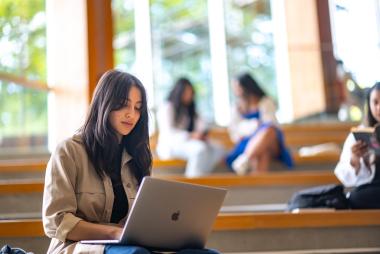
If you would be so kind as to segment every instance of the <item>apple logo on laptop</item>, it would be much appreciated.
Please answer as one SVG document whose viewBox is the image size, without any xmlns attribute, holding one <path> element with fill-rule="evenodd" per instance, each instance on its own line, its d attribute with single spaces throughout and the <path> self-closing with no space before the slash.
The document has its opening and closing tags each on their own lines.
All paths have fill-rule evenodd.
<svg viewBox="0 0 380 254">
<path fill-rule="evenodd" d="M 178 211 L 173 213 L 171 216 L 171 220 L 176 221 L 179 219 L 180 212 L 178 209 Z"/>
</svg>

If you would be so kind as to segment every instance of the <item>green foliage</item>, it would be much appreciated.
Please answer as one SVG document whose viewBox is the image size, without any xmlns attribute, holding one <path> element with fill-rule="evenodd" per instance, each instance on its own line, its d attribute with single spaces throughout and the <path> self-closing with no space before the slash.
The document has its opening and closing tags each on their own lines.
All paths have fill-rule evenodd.
<svg viewBox="0 0 380 254">
<path fill-rule="evenodd" d="M 209 34 L 207 12 L 207 1 L 201 0 L 188 1 L 184 0 L 152 0 L 150 5 L 154 63 L 161 63 L 154 66 L 154 78 L 156 103 L 158 104 L 167 97 L 168 93 L 176 79 L 182 76 L 189 78 L 192 82 L 195 88 L 197 97 L 198 107 L 202 109 L 202 114 L 211 120 L 213 115 L 212 98 L 212 87 L 210 62 Z"/>
<path fill-rule="evenodd" d="M 243 7 L 234 5 L 232 1 L 227 1 L 231 4 L 226 8 L 226 12 L 236 18 L 238 25 L 230 25 L 234 22 L 226 23 L 229 70 L 229 74 L 231 78 L 240 73 L 248 71 L 255 77 L 261 86 L 270 96 L 276 100 L 278 99 L 276 84 L 275 60 L 274 53 L 274 47 L 270 6 L 270 1 L 266 0 L 259 0 Z"/>
<path fill-rule="evenodd" d="M 24 77 L 31 80 L 35 80 L 46 81 L 46 33 L 45 10 L 45 0 L 0 0 L 0 71 Z M 4 81 L 0 81 L 0 134 L 2 137 L 15 136 L 26 136 L 40 134 L 47 134 L 47 93 L 44 91 L 40 91 L 24 88 L 18 85 Z"/>
<path fill-rule="evenodd" d="M 112 3 L 113 14 L 114 34 L 114 52 L 115 66 L 126 71 L 130 71 L 135 61 L 135 49 L 134 28 L 135 24 L 134 19 L 134 10 L 133 1 L 117 0 L 113 0 Z"/>
<path fill-rule="evenodd" d="M 194 84 L 198 100 L 198 105 L 206 116 L 212 120 L 213 111 L 211 67 L 207 0 L 150 0 L 150 13 L 152 36 L 155 100 L 157 105 L 165 99 L 175 79 L 181 76 L 187 76 Z M 276 77 L 275 73 L 273 37 L 272 32 L 261 28 L 271 22 L 270 0 L 243 1 L 221 0 L 225 2 L 225 9 L 229 74 L 230 78 L 243 71 L 248 71 L 254 74 L 266 92 L 276 99 Z M 113 0 L 115 32 L 115 52 L 116 66 L 121 67 L 127 70 L 133 66 L 135 57 L 134 46 L 134 14 L 132 1 Z M 261 42 L 254 41 L 253 37 L 262 38 Z"/>
</svg>

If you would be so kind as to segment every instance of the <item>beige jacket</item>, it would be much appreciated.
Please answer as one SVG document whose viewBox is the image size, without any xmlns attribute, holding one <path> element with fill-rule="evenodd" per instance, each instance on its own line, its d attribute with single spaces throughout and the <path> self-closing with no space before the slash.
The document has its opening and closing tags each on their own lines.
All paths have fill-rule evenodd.
<svg viewBox="0 0 380 254">
<path fill-rule="evenodd" d="M 84 220 L 95 223 L 108 224 L 111 218 L 114 196 L 111 179 L 108 177 L 101 179 L 97 174 L 88 156 L 80 136 L 76 135 L 71 138 L 64 141 L 58 145 L 55 152 L 53 153 L 47 166 L 43 199 L 42 215 L 45 234 L 52 239 L 47 253 L 103 253 L 104 249 L 104 245 L 86 245 L 71 241 L 66 239 L 67 235 L 80 220 Z M 138 188 L 137 180 L 133 176 L 126 163 L 132 158 L 125 150 L 122 156 L 122 164 L 121 176 L 124 188 L 128 197 L 129 209 L 132 205 Z M 121 223 L 125 222 L 126 218 L 124 218 Z"/>
</svg>

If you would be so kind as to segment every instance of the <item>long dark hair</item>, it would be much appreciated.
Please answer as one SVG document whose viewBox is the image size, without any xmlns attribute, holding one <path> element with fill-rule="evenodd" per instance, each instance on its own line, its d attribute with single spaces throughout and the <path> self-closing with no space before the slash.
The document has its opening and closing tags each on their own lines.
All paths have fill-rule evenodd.
<svg viewBox="0 0 380 254">
<path fill-rule="evenodd" d="M 141 92 L 141 109 L 140 118 L 131 132 L 122 138 L 122 147 L 133 157 L 128 163 L 128 165 L 139 184 L 144 176 L 150 175 L 152 161 L 152 157 L 149 144 L 148 123 L 148 115 L 146 93 L 142 84 L 137 78 L 130 74 L 115 70 L 109 70 L 101 78 L 98 83 L 92 100 L 87 118 L 81 129 L 81 134 L 86 150 L 93 165 L 98 175 L 103 178 L 106 175 L 111 176 L 113 170 L 111 165 L 114 165 L 114 161 L 119 159 L 119 143 L 115 132 L 110 123 L 109 118 L 111 111 L 120 109 L 124 104 L 129 94 L 130 89 L 133 85 Z"/>
<path fill-rule="evenodd" d="M 366 99 L 366 121 L 363 123 L 367 126 L 372 127 L 376 124 L 378 123 L 378 122 L 372 114 L 370 106 L 370 96 L 372 92 L 372 91 L 377 90 L 379 91 L 380 89 L 380 82 L 376 82 L 367 92 Z"/>
<path fill-rule="evenodd" d="M 244 73 L 237 76 L 236 79 L 243 90 L 244 98 L 246 99 L 250 96 L 255 96 L 259 98 L 260 99 L 265 96 L 266 96 L 266 94 L 261 88 L 255 79 L 248 73 Z"/>
<path fill-rule="evenodd" d="M 172 104 L 175 111 L 174 116 L 174 121 L 176 125 L 181 121 L 182 117 L 187 116 L 189 119 L 189 123 L 186 130 L 190 132 L 194 130 L 195 120 L 197 116 L 195 102 L 195 95 L 194 97 L 195 92 L 192 84 L 189 79 L 182 77 L 177 80 L 174 86 L 170 92 L 168 97 L 168 101 Z M 182 98 L 186 87 L 190 87 L 193 92 L 193 97 L 191 102 L 187 106 L 182 102 Z"/>
</svg>

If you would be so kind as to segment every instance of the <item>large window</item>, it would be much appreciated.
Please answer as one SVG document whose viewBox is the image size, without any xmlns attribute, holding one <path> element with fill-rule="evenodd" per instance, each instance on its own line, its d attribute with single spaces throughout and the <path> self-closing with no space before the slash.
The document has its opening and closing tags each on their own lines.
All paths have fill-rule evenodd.
<svg viewBox="0 0 380 254">
<path fill-rule="evenodd" d="M 135 73 L 141 78 L 146 79 L 144 83 L 148 86 L 148 95 L 155 104 L 150 107 L 157 107 L 167 98 L 169 91 L 176 79 L 182 76 L 186 76 L 194 83 L 197 95 L 197 102 L 200 113 L 210 121 L 223 125 L 228 123 L 230 104 L 228 95 L 230 90 L 229 86 L 231 77 L 243 71 L 247 71 L 254 74 L 265 90 L 276 99 L 277 95 L 275 77 L 270 5 L 270 0 L 245 1 L 229 0 L 196 0 L 192 1 L 182 0 L 149 0 L 129 1 L 113 0 L 115 28 L 115 38 L 114 43 L 117 67 Z M 132 56 L 136 56 L 135 63 Z"/>
<path fill-rule="evenodd" d="M 47 151 L 47 96 L 46 85 L 43 83 L 46 79 L 46 67 L 45 4 L 44 0 L 17 1 L 11 0 L 2 0 L 0 3 L 0 35 L 0 158 L 9 158 L 13 155 L 23 153 L 27 154 Z"/>
<path fill-rule="evenodd" d="M 225 0 L 225 8 L 226 26 L 228 73 L 231 78 L 240 73 L 247 71 L 254 75 L 258 82 L 268 94 L 274 98 L 277 98 L 274 51 L 273 33 L 271 17 L 270 2 L 265 0 L 251 1 L 247 1 Z"/>
<path fill-rule="evenodd" d="M 202 110 L 202 114 L 212 120 L 213 113 L 211 81 L 210 56 L 209 41 L 209 31 L 207 13 L 207 2 L 203 0 L 187 1 L 152 0 L 150 9 L 151 13 L 152 44 L 153 50 L 153 62 L 154 88 L 156 104 L 157 106 L 166 98 L 171 87 L 176 79 L 182 76 L 188 77 L 194 84 L 197 96 L 198 105 Z"/>
<path fill-rule="evenodd" d="M 133 70 L 134 68 L 136 56 L 135 51 L 135 33 L 134 10 L 134 6 L 133 1 L 113 0 L 112 3 L 113 16 L 114 32 L 114 38 L 113 42 L 114 54 L 115 67 L 122 70 L 129 71 Z"/>
<path fill-rule="evenodd" d="M 336 57 L 342 60 L 347 71 L 351 71 L 360 87 L 367 87 L 372 86 L 375 82 L 380 80 L 379 72 L 380 60 L 380 1 L 333 0 L 331 2 L 332 22 L 333 26 L 334 42 Z"/>
</svg>

